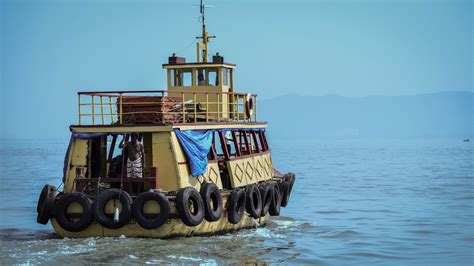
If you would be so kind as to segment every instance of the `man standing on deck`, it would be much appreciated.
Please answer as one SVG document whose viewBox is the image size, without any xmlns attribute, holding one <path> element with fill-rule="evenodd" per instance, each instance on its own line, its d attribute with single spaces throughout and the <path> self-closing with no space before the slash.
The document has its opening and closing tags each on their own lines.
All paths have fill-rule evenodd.
<svg viewBox="0 0 474 266">
<path fill-rule="evenodd" d="M 120 149 L 126 147 L 128 156 L 127 157 L 127 178 L 143 178 L 143 172 L 145 160 L 144 146 L 140 141 L 137 133 L 133 133 L 131 137 L 131 141 L 127 141 L 127 135 L 124 135 L 123 141 L 120 145 Z"/>
</svg>

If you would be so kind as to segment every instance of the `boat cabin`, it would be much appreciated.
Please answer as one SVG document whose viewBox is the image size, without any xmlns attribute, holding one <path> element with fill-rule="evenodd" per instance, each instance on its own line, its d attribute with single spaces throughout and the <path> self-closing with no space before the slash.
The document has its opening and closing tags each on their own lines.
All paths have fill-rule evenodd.
<svg viewBox="0 0 474 266">
<path fill-rule="evenodd" d="M 190 186 L 198 188 L 204 180 L 213 182 L 221 189 L 227 190 L 271 179 L 274 173 L 267 139 L 265 134 L 266 122 L 257 122 L 257 94 L 239 93 L 234 91 L 234 76 L 235 64 L 225 63 L 222 56 L 216 54 L 211 62 L 186 63 L 185 58 L 179 57 L 173 54 L 163 66 L 167 73 L 168 90 L 154 91 L 116 91 L 78 92 L 79 124 L 70 126 L 72 133 L 64 174 L 65 189 L 69 191 L 81 191 L 99 188 L 98 184 L 110 187 L 124 187 L 130 194 L 135 195 L 147 189 L 160 189 L 166 191 L 175 191 L 180 188 Z M 127 151 L 122 147 L 133 138 L 143 144 L 143 178 L 127 178 Z M 209 152 L 205 158 L 194 158 L 187 151 L 185 140 L 191 136 L 181 136 L 187 132 L 206 132 L 210 145 Z M 205 170 L 193 173 L 192 162 L 200 160 L 206 160 Z"/>
</svg>

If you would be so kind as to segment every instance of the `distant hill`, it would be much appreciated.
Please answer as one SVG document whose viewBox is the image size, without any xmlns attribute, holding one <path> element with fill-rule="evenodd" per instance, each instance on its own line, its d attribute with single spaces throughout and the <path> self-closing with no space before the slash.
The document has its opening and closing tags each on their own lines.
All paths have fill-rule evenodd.
<svg viewBox="0 0 474 266">
<path fill-rule="evenodd" d="M 347 97 L 331 95 L 325 96 L 310 96 L 288 95 L 266 100 L 259 101 L 258 108 L 259 119 L 270 122 L 269 135 L 274 138 L 315 138 L 445 138 L 472 138 L 474 134 L 473 130 L 474 118 L 474 93 L 470 91 L 462 91 L 458 92 L 446 92 L 408 96 L 385 96 Z"/>
</svg>

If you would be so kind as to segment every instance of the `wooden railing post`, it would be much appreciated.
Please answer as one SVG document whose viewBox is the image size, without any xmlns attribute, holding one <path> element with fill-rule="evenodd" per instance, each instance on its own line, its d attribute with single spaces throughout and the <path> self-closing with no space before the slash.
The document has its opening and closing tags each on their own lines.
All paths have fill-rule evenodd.
<svg viewBox="0 0 474 266">
<path fill-rule="evenodd" d="M 94 97 L 92 94 L 92 101 L 91 99 L 92 105 L 92 125 L 95 125 L 95 110 L 94 101 Z"/>
<path fill-rule="evenodd" d="M 209 99 L 208 95 L 209 96 L 207 92 L 206 93 L 206 122 L 208 122 L 209 114 Z"/>
<path fill-rule="evenodd" d="M 219 99 L 220 93 L 217 93 L 217 121 L 220 122 L 220 101 Z"/>
<path fill-rule="evenodd" d="M 235 101 L 235 95 L 236 94 L 232 93 L 232 105 L 231 103 L 232 109 L 232 115 L 233 113 L 232 118 L 234 121 L 235 119 L 236 112 Z"/>
<path fill-rule="evenodd" d="M 196 93 L 193 93 L 194 109 L 194 121 L 196 124 L 197 120 L 197 104 Z"/>
<path fill-rule="evenodd" d="M 183 123 L 184 123 L 186 122 L 185 117 L 185 97 L 183 92 L 181 93 L 182 95 L 182 109 Z"/>
<path fill-rule="evenodd" d="M 109 100 L 110 114 L 112 125 L 114 122 L 113 109 L 112 102 L 112 98 L 113 97 L 109 96 Z"/>
<path fill-rule="evenodd" d="M 103 125 L 105 124 L 104 118 L 104 114 L 103 101 L 103 96 L 100 96 L 101 113 L 102 126 Z"/>
<path fill-rule="evenodd" d="M 120 93 L 119 96 L 119 124 L 122 124 L 123 120 L 122 121 L 123 117 L 122 110 L 123 112 L 122 104 L 123 100 L 122 93 Z"/>
</svg>

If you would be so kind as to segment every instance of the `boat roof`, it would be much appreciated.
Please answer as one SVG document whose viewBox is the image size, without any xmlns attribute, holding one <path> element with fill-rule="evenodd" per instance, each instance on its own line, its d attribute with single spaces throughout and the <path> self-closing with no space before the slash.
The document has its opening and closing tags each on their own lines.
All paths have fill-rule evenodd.
<svg viewBox="0 0 474 266">
<path fill-rule="evenodd" d="M 70 125 L 70 132 L 93 133 L 118 133 L 125 132 L 123 133 L 144 132 L 167 132 L 171 131 L 175 129 L 186 130 L 205 130 L 212 129 L 216 130 L 221 129 L 264 129 L 268 126 L 267 122 L 257 122 L 237 123 L 233 122 L 231 123 L 221 122 L 217 123 L 211 122 L 206 123 L 184 123 L 172 125 L 158 125 L 154 124 L 146 125 L 111 125 L 107 126 L 99 125 Z"/>
<path fill-rule="evenodd" d="M 212 63 L 198 62 L 191 62 L 189 63 L 178 63 L 168 64 L 164 64 L 161 66 L 165 69 L 171 68 L 175 69 L 182 68 L 213 68 L 218 67 L 235 68 L 236 66 L 235 64 L 227 63 L 216 63 L 210 62 Z"/>
</svg>

